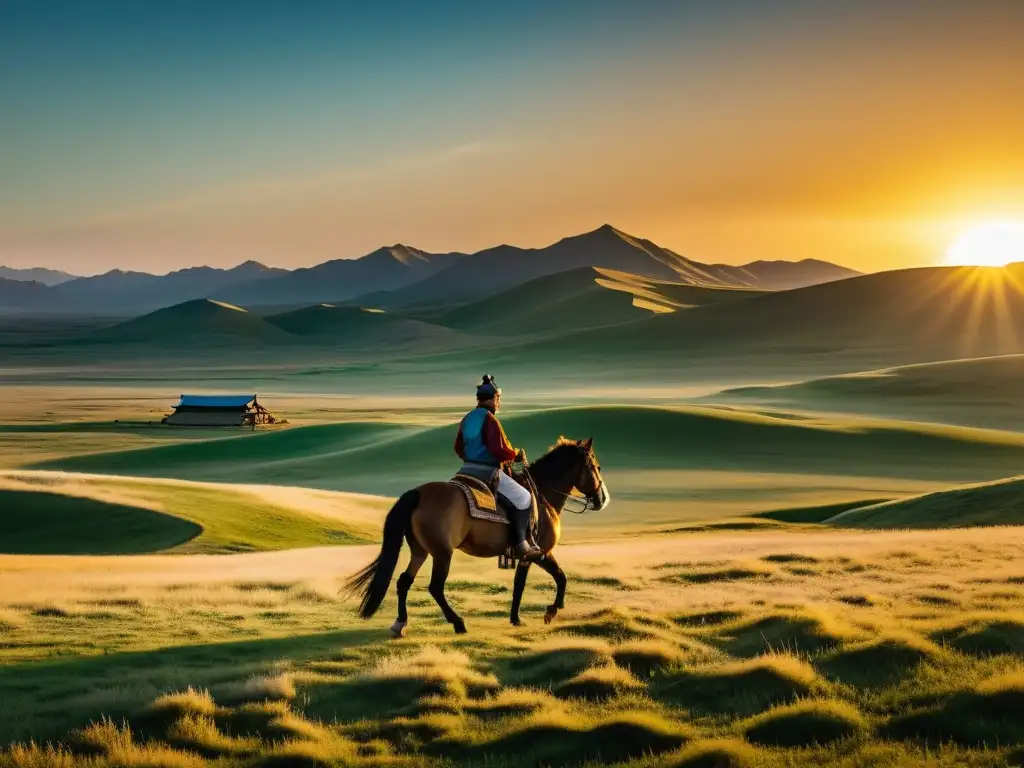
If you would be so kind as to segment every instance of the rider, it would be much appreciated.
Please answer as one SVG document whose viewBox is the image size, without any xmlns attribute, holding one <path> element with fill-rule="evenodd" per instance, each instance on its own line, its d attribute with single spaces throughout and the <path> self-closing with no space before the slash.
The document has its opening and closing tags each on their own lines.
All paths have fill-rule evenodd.
<svg viewBox="0 0 1024 768">
<path fill-rule="evenodd" d="M 512 527 L 515 538 L 515 553 L 521 559 L 532 559 L 543 553 L 528 540 L 528 528 L 533 505 L 533 494 L 501 470 L 502 465 L 515 461 L 526 462 L 525 452 L 513 448 L 495 414 L 500 410 L 501 389 L 496 386 L 492 376 L 485 374 L 476 392 L 477 406 L 462 419 L 454 445 L 455 453 L 465 462 L 459 472 L 490 482 L 496 473 L 498 479 L 497 492 L 512 513 Z"/>
</svg>

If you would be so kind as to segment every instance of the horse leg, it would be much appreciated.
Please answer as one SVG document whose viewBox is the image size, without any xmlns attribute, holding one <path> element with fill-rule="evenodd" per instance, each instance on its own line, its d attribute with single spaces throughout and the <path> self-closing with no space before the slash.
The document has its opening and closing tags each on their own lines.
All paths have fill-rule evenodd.
<svg viewBox="0 0 1024 768">
<path fill-rule="evenodd" d="M 433 559 L 431 579 L 428 590 L 441 609 L 447 621 L 452 624 L 456 633 L 461 634 L 466 633 L 466 627 L 464 622 L 447 602 L 444 592 L 445 583 L 449 574 L 452 555 L 450 551 L 446 553 L 434 554 Z"/>
<path fill-rule="evenodd" d="M 426 560 L 427 553 L 411 534 L 406 536 L 412 553 L 408 567 L 397 579 L 398 614 L 396 620 L 390 629 L 392 637 L 397 638 L 403 637 L 408 623 L 407 604 L 407 596 L 418 572 Z"/>
<path fill-rule="evenodd" d="M 554 579 L 556 586 L 556 595 L 554 603 L 547 607 L 545 614 L 544 619 L 546 624 L 551 622 L 555 617 L 559 609 L 564 609 L 564 598 L 567 581 L 566 576 L 552 555 L 549 552 L 545 557 L 537 561 L 537 564 Z"/>
<path fill-rule="evenodd" d="M 514 585 L 510 618 L 511 624 L 515 626 L 521 626 L 523 623 L 520 617 L 519 613 L 521 602 L 523 595 L 531 562 L 520 560 L 515 572 Z"/>
</svg>

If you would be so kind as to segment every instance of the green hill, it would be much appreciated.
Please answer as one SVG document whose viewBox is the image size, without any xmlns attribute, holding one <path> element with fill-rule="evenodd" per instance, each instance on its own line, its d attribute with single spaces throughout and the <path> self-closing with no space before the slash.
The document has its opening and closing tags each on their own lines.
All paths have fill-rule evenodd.
<svg viewBox="0 0 1024 768">
<path fill-rule="evenodd" d="M 336 306 L 332 304 L 322 304 L 266 317 L 267 322 L 295 336 L 330 343 L 337 346 L 364 347 L 384 344 L 388 345 L 451 344 L 458 336 L 451 329 L 379 310 L 348 306 Z"/>
<path fill-rule="evenodd" d="M 650 370 L 673 371 L 684 361 L 723 362 L 740 369 L 779 370 L 788 363 L 830 372 L 857 366 L 903 364 L 1024 352 L 1024 280 L 1018 280 L 1022 269 L 1011 268 L 953 267 L 909 269 L 866 275 L 794 290 L 765 293 L 742 302 L 711 305 L 645 319 L 629 325 L 582 331 L 555 338 L 528 342 L 501 350 L 489 366 L 513 365 L 525 360 L 541 361 L 553 368 L 591 362 L 634 361 Z"/>
<path fill-rule="evenodd" d="M 1007 525 L 1024 525 L 1024 478 L 1016 477 L 1010 479 L 941 491 L 849 510 L 827 520 L 829 524 L 846 527 L 884 529 L 907 528 L 947 528 Z"/>
<path fill-rule="evenodd" d="M 815 379 L 792 385 L 734 388 L 708 398 L 719 401 L 723 399 L 794 407 L 909 418 L 1002 429 L 1024 427 L 1024 354 L 955 360 L 882 369 L 874 371 Z"/>
<path fill-rule="evenodd" d="M 603 406 L 554 409 L 507 415 L 502 419 L 511 439 L 535 458 L 561 434 L 582 438 L 591 436 L 610 481 L 629 473 L 711 470 L 899 478 L 945 482 L 968 482 L 993 479 L 1016 471 L 1024 460 L 1024 435 L 960 428 L 878 421 L 806 418 L 786 413 L 770 414 L 723 408 L 672 408 Z M 164 477 L 198 478 L 234 483 L 256 475 L 263 482 L 396 495 L 416 483 L 449 477 L 458 464 L 452 450 L 455 426 L 382 432 L 378 441 L 370 441 L 378 425 L 296 428 L 272 435 L 232 438 L 203 443 L 81 456 L 42 464 L 40 468 Z M 307 430 L 326 430 L 318 434 L 326 437 L 333 428 L 353 437 L 349 448 L 314 447 L 316 440 L 304 438 Z M 668 480 L 663 493 L 671 496 L 685 491 L 685 481 L 672 485 Z M 306 445 L 301 454 L 288 446 Z"/>
<path fill-rule="evenodd" d="M 162 551 L 212 553 L 270 550 L 367 542 L 377 539 L 382 515 L 390 505 L 390 500 L 296 489 L 276 489 L 257 486 L 223 486 L 203 483 L 36 472 L 1 472 L 0 477 L 0 523 L 4 531 L 0 553 L 33 554 L 137 554 Z"/>
<path fill-rule="evenodd" d="M 430 316 L 432 321 L 449 327 L 470 330 L 483 330 L 508 335 L 562 331 L 616 324 L 701 305 L 737 300 L 757 295 L 759 291 L 698 286 L 649 278 L 608 269 L 584 267 L 538 278 L 500 293 Z"/>
<path fill-rule="evenodd" d="M 194 480 L 223 480 L 229 482 L 251 482 L 255 479 L 267 480 L 265 473 L 273 466 L 279 471 L 300 473 L 303 462 L 314 460 L 328 461 L 345 452 L 390 441 L 416 431 L 411 427 L 381 422 L 363 422 L 304 426 L 270 432 L 244 433 L 227 437 L 163 445 L 144 449 L 93 453 L 65 460 L 74 463 L 73 471 L 120 475 L 183 478 Z M 50 462 L 40 468 L 56 468 L 56 463 Z"/>
<path fill-rule="evenodd" d="M 72 555 L 131 554 L 161 551 L 181 545 L 199 535 L 203 529 L 193 522 L 147 509 L 86 498 L 38 491 L 0 490 L 0 521 L 5 531 L 0 543 L 0 554 L 53 554 Z"/>
<path fill-rule="evenodd" d="M 240 307 L 209 299 L 198 299 L 159 310 L 90 334 L 84 340 L 110 343 L 133 342 L 151 342 L 164 344 L 223 343 L 235 344 L 242 343 L 258 344 L 287 342 L 289 335 L 284 331 Z"/>
</svg>

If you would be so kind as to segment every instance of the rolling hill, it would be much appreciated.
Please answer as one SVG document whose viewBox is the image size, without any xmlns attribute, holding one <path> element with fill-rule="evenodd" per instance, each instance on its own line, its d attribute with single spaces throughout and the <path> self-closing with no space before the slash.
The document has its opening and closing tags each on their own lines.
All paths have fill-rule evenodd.
<svg viewBox="0 0 1024 768">
<path fill-rule="evenodd" d="M 846 527 L 881 529 L 928 528 L 959 528 L 964 527 L 1024 524 L 1024 478 L 1014 477 L 1008 479 L 945 490 L 853 509 L 841 513 L 827 520 L 828 524 Z"/>
<path fill-rule="evenodd" d="M 83 340 L 108 343 L 151 342 L 169 345 L 198 343 L 206 345 L 227 344 L 261 344 L 288 341 L 289 333 L 240 307 L 209 299 L 198 299 L 162 309 L 87 335 Z"/>
<path fill-rule="evenodd" d="M 34 472 L 0 472 L 0 517 L 5 529 L 0 554 L 137 554 L 171 550 L 177 553 L 229 553 L 368 542 L 375 538 L 390 501 L 373 497 L 261 486 L 223 485 L 174 481 Z"/>
<path fill-rule="evenodd" d="M 377 310 L 324 304 L 266 317 L 267 322 L 293 335 L 314 341 L 329 342 L 338 346 L 361 347 L 378 345 L 399 346 L 453 343 L 459 335 L 449 328 Z"/>
<path fill-rule="evenodd" d="M 679 358 L 730 361 L 767 370 L 796 360 L 830 374 L 871 366 L 896 365 L 1024 352 L 1024 268 L 932 267 L 877 273 L 793 290 L 766 293 L 736 304 L 716 304 L 642 320 L 627 326 L 584 331 L 504 349 L 490 365 L 511 365 L 526 359 L 577 364 L 599 356 L 602 360 L 629 359 L 671 370 Z"/>
<path fill-rule="evenodd" d="M 593 437 L 613 494 L 623 499 L 613 483 L 632 475 L 640 496 L 670 497 L 686 490 L 685 476 L 673 481 L 673 473 L 687 470 L 802 474 L 809 475 L 908 479 L 935 482 L 971 482 L 995 479 L 1016 471 L 1024 459 L 1024 436 L 963 428 L 946 428 L 895 422 L 808 418 L 786 413 L 768 414 L 729 409 L 598 406 L 549 409 L 505 416 L 503 424 L 516 445 L 523 445 L 534 460 L 561 434 L 580 438 Z M 231 482 L 254 473 L 265 483 L 395 495 L 420 482 L 448 478 L 458 465 L 452 451 L 455 424 L 432 428 L 395 427 L 367 423 L 294 428 L 280 433 L 224 438 L 209 442 L 78 456 L 38 464 L 40 469 Z"/>
<path fill-rule="evenodd" d="M 210 299 L 199 299 L 186 302 L 87 333 L 70 341 L 74 344 L 97 343 L 106 345 L 146 343 L 163 350 L 189 346 L 196 348 L 231 346 L 233 350 L 251 352 L 267 346 L 303 347 L 315 354 L 317 349 L 360 351 L 400 350 L 437 351 L 472 343 L 472 337 L 448 328 L 376 310 L 320 305 L 274 315 L 262 316 L 231 304 Z"/>
<path fill-rule="evenodd" d="M 727 390 L 707 399 L 748 402 L 833 411 L 909 418 L 991 428 L 1024 428 L 1024 354 L 952 360 L 820 378 L 789 385 L 746 387 Z"/>
<path fill-rule="evenodd" d="M 816 259 L 804 259 L 799 261 L 774 260 L 770 261 L 759 260 L 743 265 L 740 269 L 750 276 L 750 285 L 769 290 L 788 290 L 857 276 L 863 273 L 828 262 Z M 730 269 L 729 265 L 713 265 L 719 268 Z"/>
<path fill-rule="evenodd" d="M 706 287 L 654 279 L 603 268 L 583 267 L 555 274 L 544 276 L 486 298 L 435 314 L 426 315 L 432 322 L 454 328 L 487 331 L 502 334 L 547 333 L 616 324 L 648 317 L 653 313 L 666 313 L 701 305 L 743 299 L 759 293 L 751 290 Z"/>
<path fill-rule="evenodd" d="M 630 235 L 607 224 L 591 232 L 565 238 L 545 248 L 527 249 L 504 245 L 476 253 L 460 262 L 402 290 L 393 291 L 389 296 L 373 295 L 373 301 L 386 308 L 406 308 L 419 306 L 448 305 L 476 300 L 485 295 L 501 291 L 543 276 L 585 267 L 595 267 L 614 270 L 657 280 L 711 287 L 758 287 L 757 270 L 751 271 L 741 267 L 700 264 L 647 240 Z M 359 300 L 368 304 L 370 296 Z M 779 283 L 777 275 L 772 281 Z"/>
</svg>

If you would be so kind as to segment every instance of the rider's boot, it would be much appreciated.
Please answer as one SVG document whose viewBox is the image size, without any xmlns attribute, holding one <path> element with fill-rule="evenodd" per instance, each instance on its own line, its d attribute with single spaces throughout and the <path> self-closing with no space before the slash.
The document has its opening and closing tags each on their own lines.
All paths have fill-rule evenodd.
<svg viewBox="0 0 1024 768">
<path fill-rule="evenodd" d="M 517 544 L 515 548 L 515 555 L 521 560 L 528 560 L 535 559 L 544 553 L 529 540 L 528 532 L 532 509 L 528 508 L 524 510 L 515 509 L 512 516 L 513 530 Z"/>
</svg>

